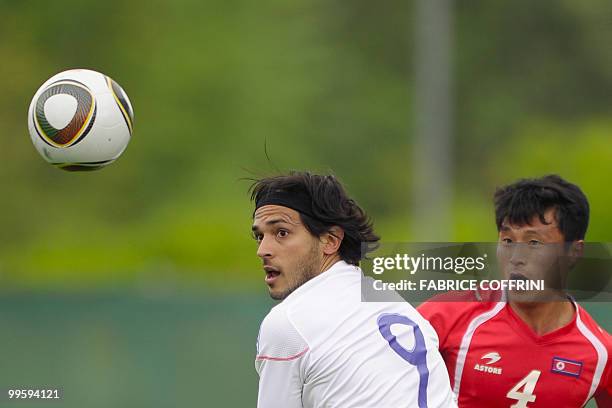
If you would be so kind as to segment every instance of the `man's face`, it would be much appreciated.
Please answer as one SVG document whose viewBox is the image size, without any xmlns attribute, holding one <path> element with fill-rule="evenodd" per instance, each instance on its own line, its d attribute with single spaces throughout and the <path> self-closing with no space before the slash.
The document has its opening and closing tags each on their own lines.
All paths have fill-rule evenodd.
<svg viewBox="0 0 612 408">
<path fill-rule="evenodd" d="M 317 275 L 320 271 L 323 255 L 320 241 L 309 232 L 301 221 L 299 213 L 293 209 L 276 205 L 265 205 L 255 211 L 252 229 L 254 236 L 258 243 L 257 256 L 263 260 L 263 268 L 266 273 L 265 281 L 269 288 L 270 295 L 273 299 L 282 300 L 301 285 Z"/>
<path fill-rule="evenodd" d="M 545 288 L 561 289 L 568 269 L 567 256 L 567 248 L 564 237 L 558 227 L 554 209 L 550 209 L 545 212 L 544 216 L 546 223 L 542 223 L 538 215 L 532 218 L 529 224 L 523 225 L 517 225 L 509 224 L 506 219 L 502 224 L 499 233 L 499 241 L 497 253 L 498 260 L 504 279 L 533 280 L 545 280 Z"/>
</svg>

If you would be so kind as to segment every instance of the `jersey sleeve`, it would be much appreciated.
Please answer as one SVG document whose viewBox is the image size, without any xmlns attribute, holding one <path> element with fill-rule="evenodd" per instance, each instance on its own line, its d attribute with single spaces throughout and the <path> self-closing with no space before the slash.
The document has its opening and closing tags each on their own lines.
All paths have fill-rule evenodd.
<svg viewBox="0 0 612 408">
<path fill-rule="evenodd" d="M 307 343 L 291 323 L 283 309 L 273 309 L 264 320 L 261 325 L 257 343 L 257 354 L 255 362 L 255 366 L 259 375 L 258 408 L 302 408 L 302 391 L 306 376 L 310 350 Z"/>
<path fill-rule="evenodd" d="M 417 311 L 429 322 L 437 334 L 439 343 L 439 348 L 441 351 L 445 349 L 445 341 L 447 337 L 449 328 L 444 310 L 448 305 L 441 302 L 428 301 L 423 303 L 417 307 Z"/>
<path fill-rule="evenodd" d="M 448 339 L 450 333 L 457 329 L 459 322 L 465 322 L 466 316 L 479 310 L 486 310 L 496 304 L 488 299 L 485 301 L 478 297 L 474 291 L 457 291 L 438 295 L 424 302 L 417 307 L 417 311 L 428 321 L 437 333 L 439 342 L 439 349 L 443 355 L 450 345 Z M 491 297 L 491 295 L 486 296 Z"/>
<path fill-rule="evenodd" d="M 600 328 L 600 329 L 606 338 L 607 342 L 607 346 L 608 358 L 604 373 L 601 380 L 599 389 L 595 395 L 595 399 L 598 407 L 612 407 L 612 347 L 610 346 L 612 343 L 612 336 L 605 332 Z"/>
<path fill-rule="evenodd" d="M 579 307 L 581 318 L 590 331 L 601 343 L 604 349 L 600 354 L 605 354 L 606 362 L 601 376 L 598 380 L 598 386 L 593 396 L 599 408 L 612 408 L 612 336 L 605 330 L 580 306 Z"/>
</svg>

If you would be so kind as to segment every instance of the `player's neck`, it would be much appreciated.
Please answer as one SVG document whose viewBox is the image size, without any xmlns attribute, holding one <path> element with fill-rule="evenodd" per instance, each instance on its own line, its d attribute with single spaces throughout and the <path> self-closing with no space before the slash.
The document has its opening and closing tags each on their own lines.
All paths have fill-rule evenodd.
<svg viewBox="0 0 612 408">
<path fill-rule="evenodd" d="M 332 266 L 337 262 L 341 260 L 340 256 L 337 254 L 335 254 L 328 257 L 324 256 L 321 266 L 320 271 L 320 273 L 327 271 Z"/>
<path fill-rule="evenodd" d="M 552 332 L 570 323 L 574 317 L 575 309 L 572 303 L 568 300 L 564 301 L 544 302 L 516 302 L 510 301 L 510 306 L 515 313 L 539 336 Z"/>
</svg>

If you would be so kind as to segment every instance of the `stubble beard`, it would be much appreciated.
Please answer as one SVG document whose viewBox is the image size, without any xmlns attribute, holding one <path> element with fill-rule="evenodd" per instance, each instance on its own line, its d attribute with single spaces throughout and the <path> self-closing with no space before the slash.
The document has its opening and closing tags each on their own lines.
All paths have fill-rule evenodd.
<svg viewBox="0 0 612 408">
<path fill-rule="evenodd" d="M 314 241 L 311 245 L 310 250 L 303 257 L 298 260 L 295 268 L 295 272 L 292 277 L 287 279 L 288 283 L 287 288 L 283 291 L 279 293 L 270 293 L 271 298 L 277 300 L 283 300 L 290 294 L 305 283 L 319 274 L 322 260 L 322 254 L 319 253 L 318 248 Z"/>
</svg>

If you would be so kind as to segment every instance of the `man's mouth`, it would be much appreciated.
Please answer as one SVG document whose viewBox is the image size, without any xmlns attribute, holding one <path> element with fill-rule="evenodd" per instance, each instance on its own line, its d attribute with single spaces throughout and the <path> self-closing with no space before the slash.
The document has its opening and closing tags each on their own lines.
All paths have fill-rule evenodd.
<svg viewBox="0 0 612 408">
<path fill-rule="evenodd" d="M 280 274 L 280 272 L 277 268 L 267 265 L 266 264 L 263 268 L 266 273 L 265 281 L 267 284 L 271 284 L 277 279 Z"/>
<path fill-rule="evenodd" d="M 522 280 L 526 281 L 530 279 L 526 277 L 526 276 L 520 273 L 516 272 L 511 272 L 509 276 L 509 279 L 512 280 Z"/>
</svg>

